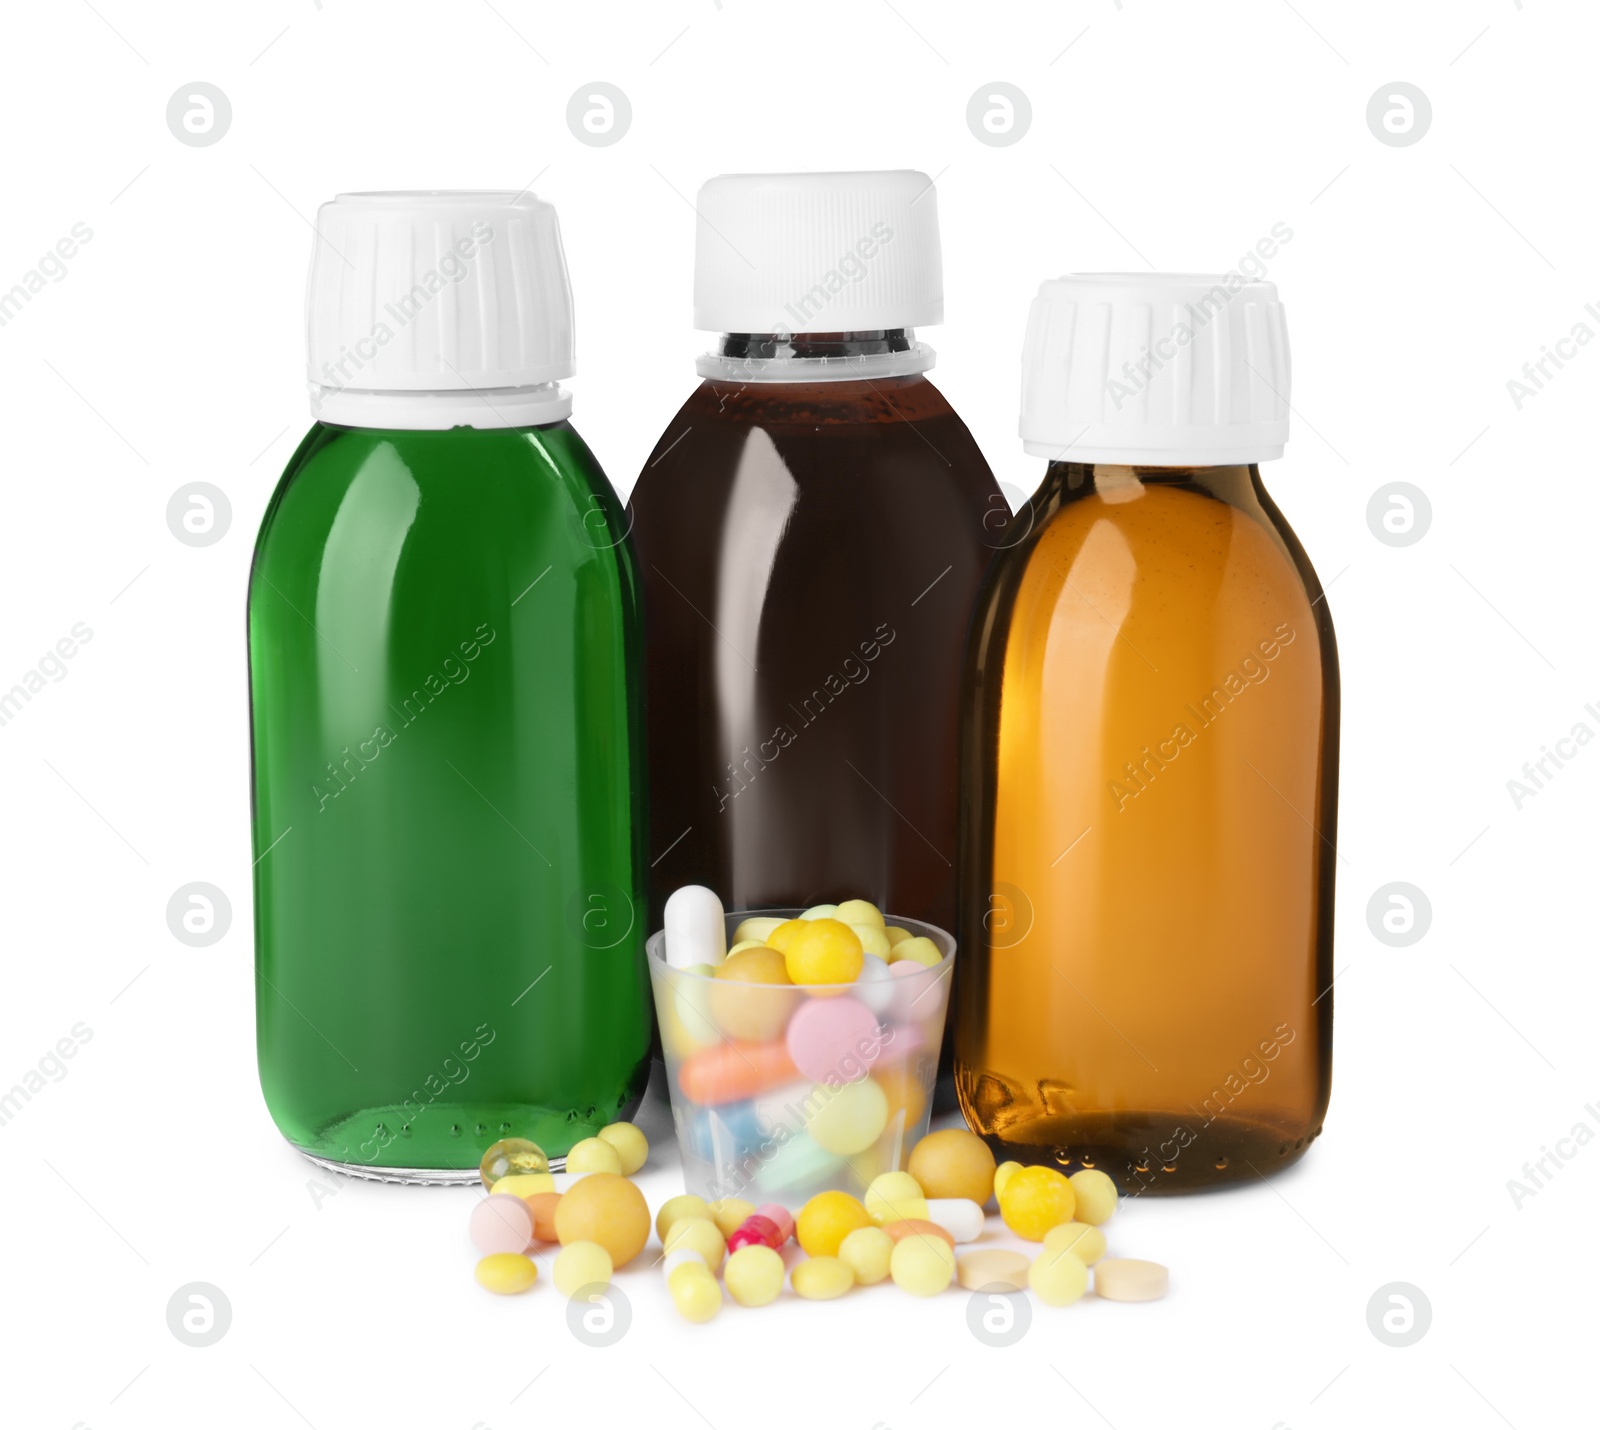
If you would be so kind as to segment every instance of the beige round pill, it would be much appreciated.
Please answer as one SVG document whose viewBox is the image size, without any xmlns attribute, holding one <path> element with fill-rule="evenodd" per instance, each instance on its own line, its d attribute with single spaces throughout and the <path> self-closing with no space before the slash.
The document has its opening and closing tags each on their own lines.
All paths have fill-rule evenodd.
<svg viewBox="0 0 1600 1430">
<path fill-rule="evenodd" d="M 1056 1226 L 1046 1233 L 1043 1243 L 1043 1251 L 1050 1253 L 1069 1251 L 1086 1265 L 1092 1265 L 1105 1256 L 1106 1240 L 1099 1228 L 1075 1220 Z"/>
<path fill-rule="evenodd" d="M 1146 1260 L 1113 1258 L 1099 1261 L 1093 1268 L 1095 1293 L 1101 1298 L 1127 1302 L 1158 1300 L 1166 1294 L 1169 1281 L 1168 1269 L 1163 1265 Z"/>
<path fill-rule="evenodd" d="M 882 931 L 885 927 L 884 917 L 879 909 L 869 901 L 858 899 L 851 899 L 839 904 L 833 916 L 840 921 L 853 926 L 859 924 L 871 925 Z"/>
<path fill-rule="evenodd" d="M 871 954 L 888 961 L 890 956 L 891 948 L 884 930 L 880 925 L 861 923 L 853 923 L 848 925 L 860 941 L 864 953 Z"/>
<path fill-rule="evenodd" d="M 740 1198 L 725 1198 L 710 1204 L 709 1210 L 713 1219 L 725 1238 L 731 1236 L 746 1219 L 756 1211 L 755 1204 Z"/>
<path fill-rule="evenodd" d="M 780 917 L 757 916 L 744 919 L 735 929 L 733 942 L 737 944 L 748 943 L 763 943 L 767 935 L 787 920 Z"/>
<path fill-rule="evenodd" d="M 1002 1249 L 987 1249 L 969 1253 L 957 1259 L 957 1279 L 962 1288 L 974 1291 L 999 1287 L 1020 1292 L 1028 1286 L 1030 1263 L 1026 1256 L 1018 1252 Z"/>
</svg>

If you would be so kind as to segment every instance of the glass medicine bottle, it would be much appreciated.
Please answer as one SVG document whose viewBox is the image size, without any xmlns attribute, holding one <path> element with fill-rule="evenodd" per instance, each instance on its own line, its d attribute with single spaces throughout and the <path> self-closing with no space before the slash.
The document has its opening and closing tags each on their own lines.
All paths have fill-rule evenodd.
<svg viewBox="0 0 1600 1430">
<path fill-rule="evenodd" d="M 248 608 L 254 795 L 257 1052 L 262 1088 L 276 1125 L 299 1150 L 342 1171 L 401 1181 L 475 1180 L 482 1151 L 506 1134 L 534 1139 L 557 1163 L 573 1142 L 633 1109 L 648 1071 L 650 1016 L 644 969 L 643 753 L 637 575 L 616 493 L 567 418 L 572 403 L 557 383 L 573 372 L 571 299 L 554 209 L 529 195 L 491 194 L 350 194 L 322 207 L 308 301 L 314 424 L 290 463 L 261 524 Z"/>
<path fill-rule="evenodd" d="M 1108 1171 L 1128 1192 L 1185 1190 L 1264 1175 L 1295 1161 L 1320 1132 L 1329 1096 L 1339 688 L 1333 628 L 1321 587 L 1303 549 L 1263 485 L 1258 463 L 1280 456 L 1287 432 L 1290 356 L 1275 285 L 1228 276 L 1086 275 L 1045 283 L 1031 313 L 1024 363 L 1023 445 L 1049 462 L 1041 487 L 1014 521 L 977 603 L 965 681 L 957 1084 L 963 1112 L 1002 1158 Z"/>
</svg>

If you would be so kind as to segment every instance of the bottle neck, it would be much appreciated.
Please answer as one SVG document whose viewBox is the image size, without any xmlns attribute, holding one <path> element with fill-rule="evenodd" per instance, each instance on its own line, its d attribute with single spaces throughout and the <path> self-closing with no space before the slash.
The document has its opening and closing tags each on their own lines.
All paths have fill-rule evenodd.
<svg viewBox="0 0 1600 1430">
<path fill-rule="evenodd" d="M 1092 493 L 1112 505 L 1140 498 L 1148 486 L 1182 487 L 1205 493 L 1238 506 L 1253 500 L 1251 494 L 1260 477 L 1256 463 L 1135 464 L 1131 465 L 1103 462 L 1060 461 L 1050 463 L 1040 492 L 1057 492 L 1064 501 Z"/>
<path fill-rule="evenodd" d="M 934 367 L 935 351 L 918 341 L 910 327 L 848 332 L 788 334 L 729 333 L 720 335 L 712 351 L 696 360 L 696 371 L 701 377 L 744 382 L 780 382 L 803 383 L 875 379 L 920 374 Z"/>
<path fill-rule="evenodd" d="M 313 417 L 324 424 L 387 430 L 447 430 L 461 425 L 485 430 L 549 425 L 566 419 L 572 411 L 572 397 L 556 382 L 504 388 L 466 388 L 449 390 L 381 391 L 309 384 Z"/>
</svg>

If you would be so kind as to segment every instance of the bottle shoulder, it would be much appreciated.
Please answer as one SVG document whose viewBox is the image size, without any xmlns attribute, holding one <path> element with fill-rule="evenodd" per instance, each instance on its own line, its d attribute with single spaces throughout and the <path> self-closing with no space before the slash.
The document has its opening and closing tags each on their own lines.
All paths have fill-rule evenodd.
<svg viewBox="0 0 1600 1430">
<path fill-rule="evenodd" d="M 918 473 L 924 480 L 943 479 L 954 488 L 982 492 L 982 500 L 999 493 L 988 464 L 968 428 L 933 384 L 917 375 L 882 380 L 799 383 L 730 384 L 718 379 L 703 380 L 664 429 L 633 490 L 632 503 L 679 500 L 687 483 L 706 493 L 733 482 L 754 456 L 775 457 L 798 486 L 823 486 L 843 478 L 858 482 L 882 473 Z"/>
<path fill-rule="evenodd" d="M 401 543 L 414 550 L 449 548 L 464 559 L 534 542 L 573 545 L 576 556 L 622 546 L 623 520 L 620 503 L 594 456 L 575 429 L 565 420 L 544 427 L 434 431 L 380 430 L 314 425 L 291 459 L 264 514 L 256 545 L 257 566 L 280 553 L 296 560 L 336 543 L 346 545 L 358 536 L 368 543 Z"/>
<path fill-rule="evenodd" d="M 708 416 L 714 411 L 723 420 L 771 426 L 802 426 L 863 423 L 875 425 L 954 414 L 939 388 L 924 376 L 917 374 L 890 378 L 804 382 L 763 382 L 737 383 L 722 379 L 705 378 L 685 402 L 684 412 Z"/>
<path fill-rule="evenodd" d="M 375 495 L 401 489 L 446 505 L 470 501 L 488 505 L 484 515 L 490 515 L 497 492 L 514 498 L 525 484 L 535 480 L 580 494 L 592 490 L 616 498 L 596 458 L 572 425 L 565 420 L 542 427 L 491 429 L 456 428 L 443 431 L 368 429 L 314 424 L 286 466 L 263 523 L 268 526 L 292 493 L 298 504 L 324 505 L 345 500 L 357 488 Z"/>
<path fill-rule="evenodd" d="M 285 469 L 286 478 L 311 465 L 354 471 L 371 461 L 375 452 L 420 474 L 460 471 L 469 475 L 474 467 L 515 468 L 518 463 L 570 466 L 578 473 L 604 476 L 594 455 L 568 418 L 538 427 L 419 429 L 358 428 L 314 422 Z"/>
<path fill-rule="evenodd" d="M 1119 630 L 1179 623 L 1194 627 L 1208 620 L 1224 624 L 1243 611 L 1290 621 L 1312 630 L 1331 646 L 1333 630 L 1319 581 L 1300 543 L 1252 469 L 1215 469 L 1202 480 L 1148 480 L 1125 468 L 1080 469 L 1070 474 L 1053 467 L 1039 490 L 1014 516 L 980 596 L 977 631 L 991 636 L 1009 628 L 1017 611 L 1036 624 L 1075 620 L 1087 609 L 1104 625 Z"/>
</svg>

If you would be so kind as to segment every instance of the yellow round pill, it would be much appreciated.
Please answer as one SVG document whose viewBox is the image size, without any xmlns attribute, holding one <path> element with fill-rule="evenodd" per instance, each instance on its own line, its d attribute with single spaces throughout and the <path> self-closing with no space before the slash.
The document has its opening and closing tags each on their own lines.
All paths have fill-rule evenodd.
<svg viewBox="0 0 1600 1430">
<path fill-rule="evenodd" d="M 850 1232 L 840 1244 L 837 1255 L 851 1270 L 856 1283 L 864 1286 L 878 1284 L 889 1275 L 892 1252 L 896 1243 L 888 1233 L 878 1226 L 864 1226 Z"/>
<path fill-rule="evenodd" d="M 563 1246 L 579 1241 L 593 1241 L 604 1247 L 619 1270 L 638 1255 L 647 1242 L 651 1224 L 646 1200 L 635 1184 L 618 1174 L 594 1171 L 578 1180 L 564 1192 L 555 1206 L 552 1219 L 557 1236 Z"/>
<path fill-rule="evenodd" d="M 475 1269 L 475 1277 L 479 1284 L 489 1291 L 502 1295 L 519 1294 L 529 1289 L 537 1279 L 537 1268 L 532 1260 L 523 1255 L 515 1253 L 494 1253 L 479 1260 Z"/>
<path fill-rule="evenodd" d="M 598 1137 L 581 1139 L 568 1151 L 565 1170 L 570 1174 L 609 1173 L 620 1175 L 622 1171 L 622 1159 L 616 1147 Z"/>
<path fill-rule="evenodd" d="M 1042 1245 L 1045 1253 L 1069 1252 L 1087 1265 L 1092 1265 L 1105 1255 L 1106 1239 L 1098 1227 L 1075 1220 L 1052 1227 L 1045 1235 Z"/>
<path fill-rule="evenodd" d="M 710 996 L 714 986 L 715 969 L 708 964 L 683 970 L 684 974 L 699 974 L 699 977 L 674 977 L 662 988 L 663 996 L 657 1005 L 657 1017 L 664 1050 L 674 1059 L 680 1060 L 707 1047 L 720 1044 L 724 1036 L 711 1011 Z"/>
<path fill-rule="evenodd" d="M 1081 1298 L 1087 1289 L 1089 1280 L 1088 1267 L 1077 1256 L 1066 1250 L 1056 1252 L 1044 1251 L 1034 1260 L 1029 1273 L 1029 1286 L 1039 1300 L 1050 1306 L 1065 1306 Z"/>
<path fill-rule="evenodd" d="M 772 947 L 751 947 L 726 958 L 717 968 L 707 1002 L 717 1025 L 731 1038 L 762 1042 L 778 1037 L 785 1026 L 797 996 L 783 991 L 790 982 L 785 955 Z"/>
<path fill-rule="evenodd" d="M 655 1228 L 658 1236 L 664 1243 L 668 1230 L 679 1218 L 687 1216 L 712 1219 L 711 1206 L 702 1198 L 693 1194 L 682 1194 L 668 1199 L 658 1210 L 655 1219 Z"/>
<path fill-rule="evenodd" d="M 869 1076 L 830 1091 L 826 1086 L 817 1088 L 811 1100 L 823 1099 L 807 1123 L 807 1130 L 812 1138 L 824 1151 L 841 1156 L 851 1156 L 873 1146 L 883 1132 L 889 1117 L 888 1100 L 881 1086 Z"/>
<path fill-rule="evenodd" d="M 835 1258 L 839 1247 L 847 1234 L 859 1227 L 872 1225 L 872 1220 L 863 1204 L 847 1193 L 831 1189 L 818 1194 L 806 1203 L 796 1218 L 795 1237 L 802 1249 L 812 1258 Z"/>
<path fill-rule="evenodd" d="M 888 1099 L 892 1118 L 903 1113 L 900 1124 L 908 1129 L 919 1124 L 927 1105 L 927 1094 L 932 1078 L 925 1084 L 917 1058 L 905 1058 L 886 1065 L 881 1062 L 874 1067 L 873 1078 L 884 1090 Z"/>
<path fill-rule="evenodd" d="M 902 926 L 885 926 L 885 933 L 892 948 L 904 941 L 913 937 L 909 931 Z"/>
<path fill-rule="evenodd" d="M 839 905 L 829 904 L 819 904 L 805 910 L 799 917 L 801 921 L 815 921 L 821 919 L 836 919 Z"/>
<path fill-rule="evenodd" d="M 927 1197 L 937 1199 L 954 1198 L 975 1201 L 981 1208 L 993 1193 L 996 1168 L 993 1153 L 982 1139 L 965 1128 L 949 1128 L 929 1133 L 914 1145 L 906 1169 L 919 1183 Z"/>
<path fill-rule="evenodd" d="M 1092 1226 L 1099 1226 L 1109 1219 L 1117 1209 L 1118 1191 L 1116 1184 L 1105 1172 L 1095 1169 L 1084 1169 L 1068 1177 L 1076 1198 L 1075 1219 Z"/>
<path fill-rule="evenodd" d="M 779 922 L 777 926 L 768 931 L 764 937 L 764 942 L 767 947 L 784 953 L 790 941 L 804 929 L 806 922 L 802 917 Z"/>
<path fill-rule="evenodd" d="M 797 985 L 828 985 L 853 983 L 860 974 L 864 963 L 864 953 L 860 939 L 846 924 L 829 917 L 803 921 L 800 930 L 788 939 L 784 949 L 789 981 Z"/>
<path fill-rule="evenodd" d="M 526 1198 L 534 1195 L 556 1191 L 554 1176 L 548 1172 L 512 1174 L 499 1178 L 490 1189 L 491 1194 L 509 1194 Z"/>
<path fill-rule="evenodd" d="M 689 1262 L 675 1268 L 668 1276 L 668 1288 L 675 1307 L 684 1319 L 694 1323 L 703 1323 L 713 1318 L 721 1308 L 722 1298 L 720 1285 L 708 1268 L 696 1262 Z"/>
<path fill-rule="evenodd" d="M 619 1157 L 621 1174 L 631 1176 L 645 1164 L 650 1146 L 644 1133 L 634 1124 L 625 1122 L 609 1124 L 600 1130 L 598 1138 L 612 1147 Z"/>
<path fill-rule="evenodd" d="M 1015 1161 L 1005 1161 L 998 1165 L 995 1172 L 993 1189 L 994 1195 L 998 1198 L 1011 1176 L 1022 1169 L 1022 1164 Z"/>
<path fill-rule="evenodd" d="M 727 1260 L 724 1276 L 727 1292 L 737 1304 L 747 1307 L 765 1306 L 777 1298 L 782 1289 L 785 1273 L 785 1266 L 782 1255 L 767 1245 L 751 1244 L 739 1248 Z"/>
<path fill-rule="evenodd" d="M 576 1241 L 560 1249 L 554 1260 L 551 1270 L 552 1278 L 558 1290 L 570 1300 L 586 1287 L 609 1284 L 614 1270 L 610 1254 L 596 1242 Z"/>
<path fill-rule="evenodd" d="M 882 931 L 885 927 L 884 916 L 874 904 L 865 900 L 856 899 L 841 902 L 832 916 L 838 920 L 850 925 L 864 924 L 873 926 Z"/>
<path fill-rule="evenodd" d="M 1001 1215 L 1008 1228 L 1023 1239 L 1040 1242 L 1051 1228 L 1074 1219 L 1075 1194 L 1066 1176 L 1052 1168 L 1041 1166 L 1029 1166 L 1021 1169 L 1009 1177 L 998 1199 Z"/>
<path fill-rule="evenodd" d="M 895 1244 L 891 1257 L 890 1270 L 894 1283 L 902 1289 L 919 1296 L 933 1296 L 947 1289 L 955 1276 L 956 1262 L 954 1250 L 942 1237 L 914 1235 L 906 1237 Z"/>
<path fill-rule="evenodd" d="M 849 1266 L 836 1257 L 824 1255 L 811 1257 L 796 1264 L 791 1273 L 791 1285 L 797 1295 L 809 1300 L 829 1300 L 844 1295 L 854 1284 L 854 1276 Z"/>
<path fill-rule="evenodd" d="M 928 1210 L 923 1188 L 910 1173 L 902 1171 L 884 1173 L 873 1179 L 866 1191 L 864 1203 L 873 1221 L 881 1225 L 900 1220 L 928 1220 Z"/>
<path fill-rule="evenodd" d="M 726 1239 L 756 1210 L 755 1204 L 737 1197 L 723 1199 L 709 1204 L 709 1211 L 719 1230 Z"/>
<path fill-rule="evenodd" d="M 933 967 L 942 962 L 943 955 L 930 938 L 919 936 L 914 936 L 891 945 L 889 960 L 891 964 L 908 960 L 912 960 L 926 967 Z"/>
<path fill-rule="evenodd" d="M 667 1254 L 683 1248 L 699 1252 L 713 1274 L 721 1267 L 726 1251 L 725 1239 L 713 1220 L 691 1216 L 678 1219 L 669 1228 L 663 1243 L 663 1249 Z"/>
</svg>

